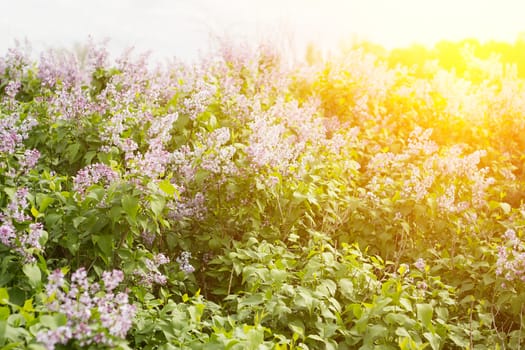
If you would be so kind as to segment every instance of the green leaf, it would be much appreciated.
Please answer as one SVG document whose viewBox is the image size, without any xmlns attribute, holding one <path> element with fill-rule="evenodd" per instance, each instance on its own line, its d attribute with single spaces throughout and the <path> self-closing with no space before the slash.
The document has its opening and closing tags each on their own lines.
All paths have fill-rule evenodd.
<svg viewBox="0 0 525 350">
<path fill-rule="evenodd" d="M 258 305 L 264 302 L 264 297 L 262 293 L 256 293 L 258 294 L 254 294 L 244 299 L 240 302 L 239 303 L 239 307 L 247 306 L 251 306 Z"/>
<path fill-rule="evenodd" d="M 65 315 L 60 313 L 58 313 L 54 315 L 43 315 L 39 317 L 40 321 L 40 323 L 44 324 L 51 329 L 55 329 L 66 324 L 67 323 L 67 319 Z"/>
<path fill-rule="evenodd" d="M 307 338 L 315 340 L 320 342 L 326 345 L 328 345 L 327 342 L 327 340 L 318 335 L 314 334 L 309 334 Z"/>
<path fill-rule="evenodd" d="M 86 217 L 82 216 L 78 216 L 80 217 L 76 217 L 71 221 L 73 222 L 73 226 L 74 228 L 78 228 L 80 224 L 86 220 Z"/>
<path fill-rule="evenodd" d="M 92 238 L 93 243 L 94 243 L 99 247 L 101 251 L 104 255 L 102 256 L 105 261 L 108 257 L 112 256 L 113 248 L 113 236 L 111 235 L 93 235 Z"/>
<path fill-rule="evenodd" d="M 390 313 L 385 316 L 385 322 L 388 324 L 393 324 L 401 326 L 406 326 L 410 328 L 414 325 L 415 321 L 405 314 L 399 313 Z"/>
<path fill-rule="evenodd" d="M 27 264 L 23 266 L 23 271 L 24 273 L 28 278 L 30 285 L 35 288 L 41 285 L 41 272 L 39 268 L 36 264 Z"/>
<path fill-rule="evenodd" d="M 36 196 L 36 202 L 38 206 L 38 211 L 40 212 L 44 212 L 47 208 L 48 206 L 54 202 L 54 198 L 51 197 L 44 194 L 38 193 Z"/>
<path fill-rule="evenodd" d="M 452 340 L 454 343 L 456 345 L 463 348 L 467 348 L 469 345 L 469 339 L 464 336 L 460 334 L 458 334 L 452 331 L 448 334 L 448 338 Z"/>
<path fill-rule="evenodd" d="M 432 323 L 433 312 L 433 308 L 432 305 L 428 304 L 417 304 L 416 307 L 417 313 L 417 317 L 418 319 L 424 326 L 426 328 L 432 332 L 434 332 L 434 329 Z"/>
<path fill-rule="evenodd" d="M 422 335 L 429 341 L 429 342 L 433 350 L 438 350 L 442 347 L 440 345 L 442 341 L 440 336 L 439 335 L 434 333 L 427 332 Z"/>
<path fill-rule="evenodd" d="M 38 218 L 42 216 L 43 216 L 33 205 L 31 208 L 31 214 L 32 214 L 34 218 Z"/>
<path fill-rule="evenodd" d="M 305 338 L 305 328 L 304 324 L 301 320 L 297 319 L 288 323 L 288 328 L 289 326 L 290 330 L 297 334 L 303 339 Z"/>
<path fill-rule="evenodd" d="M 512 208 L 508 203 L 504 202 L 500 202 L 499 205 L 500 207 L 507 216 L 511 211 Z"/>
<path fill-rule="evenodd" d="M 176 194 L 178 198 L 179 193 L 175 187 L 169 180 L 166 179 L 158 183 L 159 188 L 165 193 L 169 196 L 172 197 Z"/>
<path fill-rule="evenodd" d="M 67 153 L 67 160 L 68 160 L 70 164 L 77 160 L 77 156 L 79 152 L 80 148 L 80 144 L 76 143 L 72 143 L 74 144 L 70 144 L 67 148 L 66 155 Z"/>
<path fill-rule="evenodd" d="M 158 196 L 154 196 L 150 199 L 150 203 L 151 209 L 153 212 L 157 217 L 161 216 L 161 215 L 166 203 L 164 198 Z"/>
<path fill-rule="evenodd" d="M 397 327 L 395 333 L 397 336 L 410 338 L 410 335 L 407 330 L 403 327 Z"/>
<path fill-rule="evenodd" d="M 338 281 L 338 283 L 340 288 L 339 289 L 345 298 L 352 300 L 354 297 L 354 285 L 351 279 L 343 278 Z"/>
<path fill-rule="evenodd" d="M 132 218 L 135 219 L 139 208 L 139 199 L 136 197 L 127 194 L 122 197 L 121 201 L 122 207 L 127 215 L 128 215 Z"/>
<path fill-rule="evenodd" d="M 374 324 L 376 325 L 369 326 L 367 329 L 364 341 L 369 344 L 373 344 L 374 343 L 376 339 L 385 338 L 388 334 L 388 329 L 384 326 L 380 324 Z"/>
<path fill-rule="evenodd" d="M 337 286 L 335 282 L 329 279 L 324 279 L 316 289 L 316 291 L 322 295 L 322 296 L 327 297 L 334 296 L 337 288 Z"/>
<path fill-rule="evenodd" d="M 5 305 L 9 303 L 9 296 L 8 292 L 6 288 L 0 288 L 0 304 Z"/>
</svg>

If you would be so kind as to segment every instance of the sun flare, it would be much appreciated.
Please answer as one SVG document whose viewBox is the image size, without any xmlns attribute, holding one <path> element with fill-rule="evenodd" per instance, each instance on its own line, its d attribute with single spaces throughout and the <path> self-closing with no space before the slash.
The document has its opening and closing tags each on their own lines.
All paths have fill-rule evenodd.
<svg viewBox="0 0 525 350">
<path fill-rule="evenodd" d="M 416 43 L 431 46 L 442 40 L 458 40 L 473 38 L 483 41 L 493 40 L 513 42 L 519 34 L 525 32 L 525 26 L 522 16 L 525 11 L 525 2 L 513 0 L 493 1 L 480 1 L 466 0 L 462 1 L 448 0 L 435 1 L 403 0 L 394 1 L 386 0 L 356 1 L 333 0 L 329 1 L 313 1 L 302 2 L 294 1 L 295 5 L 285 15 L 291 27 L 296 28 L 299 41 L 313 40 L 317 46 L 329 49 L 343 42 L 357 38 L 377 43 L 389 49 L 409 45 Z M 273 6 L 271 1 L 268 6 Z"/>
</svg>

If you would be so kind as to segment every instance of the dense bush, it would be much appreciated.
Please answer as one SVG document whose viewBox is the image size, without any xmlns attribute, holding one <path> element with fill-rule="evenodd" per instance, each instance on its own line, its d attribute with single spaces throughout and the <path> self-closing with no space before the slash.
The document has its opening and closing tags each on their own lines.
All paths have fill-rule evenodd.
<svg viewBox="0 0 525 350">
<path fill-rule="evenodd" d="M 464 51 L 462 74 L 429 61 L 419 67 L 396 65 L 359 48 L 328 60 L 288 66 L 270 46 L 248 51 L 247 47 L 226 46 L 196 64 L 151 65 L 145 56 L 128 52 L 111 61 L 105 47 L 89 42 L 82 52 L 48 50 L 34 62 L 24 46 L 11 48 L 0 60 L 0 346 L 4 349 L 221 349 L 519 349 L 525 342 L 523 322 L 525 296 L 524 179 L 525 84 L 513 66 Z"/>
</svg>

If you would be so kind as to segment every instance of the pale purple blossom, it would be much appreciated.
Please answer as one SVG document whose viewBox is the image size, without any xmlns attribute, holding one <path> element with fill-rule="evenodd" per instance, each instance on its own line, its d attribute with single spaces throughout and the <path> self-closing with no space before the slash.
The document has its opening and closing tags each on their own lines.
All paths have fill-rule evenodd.
<svg viewBox="0 0 525 350">
<path fill-rule="evenodd" d="M 195 87 L 195 92 L 193 92 L 187 97 L 182 101 L 182 112 L 188 115 L 190 119 L 195 120 L 199 115 L 205 111 L 211 103 L 214 96 L 217 90 L 215 86 L 206 82 L 198 81 Z"/>
<path fill-rule="evenodd" d="M 424 272 L 426 267 L 426 264 L 424 259 L 422 258 L 418 258 L 414 264 L 415 267 L 422 272 Z"/>
<path fill-rule="evenodd" d="M 17 94 L 22 86 L 20 81 L 9 81 L 5 88 L 5 93 L 9 98 L 14 99 Z"/>
<path fill-rule="evenodd" d="M 150 232 L 151 231 L 144 230 L 141 234 L 141 236 L 142 240 L 147 247 L 151 248 L 154 242 L 156 237 L 154 233 Z"/>
<path fill-rule="evenodd" d="M 192 255 L 191 252 L 187 251 L 183 251 L 175 261 L 179 264 L 180 270 L 187 274 L 193 273 L 196 269 L 191 265 L 190 260 Z"/>
<path fill-rule="evenodd" d="M 87 166 L 77 172 L 77 174 L 73 180 L 73 190 L 78 193 L 83 197 L 88 189 L 93 185 L 102 183 L 106 187 L 118 179 L 118 174 L 108 166 L 104 164 L 100 163 L 96 163 Z"/>
<path fill-rule="evenodd" d="M 206 199 L 204 194 L 200 192 L 197 192 L 194 197 L 181 196 L 176 200 L 172 201 L 167 204 L 170 209 L 169 214 L 168 214 L 170 218 L 179 221 L 179 220 L 188 219 L 203 220 L 208 210 L 206 206 L 205 199 Z"/>
<path fill-rule="evenodd" d="M 517 236 L 516 231 L 512 229 L 508 229 L 503 236 L 504 240 L 502 244 L 498 249 L 498 258 L 496 262 L 496 268 L 495 272 L 497 276 L 503 276 L 507 282 L 517 281 L 520 282 L 525 280 L 525 246 L 522 240 Z"/>
<path fill-rule="evenodd" d="M 36 149 L 27 149 L 29 150 L 25 150 L 23 158 L 19 161 L 21 168 L 25 170 L 23 171 L 26 173 L 35 167 L 41 155 L 39 151 Z"/>
<path fill-rule="evenodd" d="M 31 116 L 22 118 L 16 112 L 0 118 L 0 153 L 14 154 L 15 151 L 23 146 L 23 142 L 28 136 L 29 131 L 37 124 L 36 120 Z"/>
<path fill-rule="evenodd" d="M 124 275 L 122 271 L 118 270 L 115 270 L 111 271 L 104 271 L 102 275 L 102 279 L 104 283 L 104 287 L 107 293 L 109 293 L 113 291 L 122 282 L 124 278 Z"/>
<path fill-rule="evenodd" d="M 103 272 L 102 282 L 92 282 L 88 280 L 87 272 L 83 267 L 72 273 L 69 289 L 64 273 L 60 270 L 56 270 L 50 274 L 45 290 L 49 298 L 47 309 L 51 312 L 58 312 L 64 314 L 67 319 L 67 325 L 44 331 L 40 331 L 35 338 L 49 350 L 53 350 L 57 344 L 65 345 L 71 341 L 76 341 L 81 346 L 97 345 L 102 346 L 113 346 L 116 340 L 125 338 L 128 331 L 131 327 L 136 311 L 135 306 L 130 304 L 128 294 L 121 292 L 115 293 L 114 291 L 123 280 L 123 273 L 117 270 Z"/>
<path fill-rule="evenodd" d="M 145 258 L 143 260 L 145 269 L 137 269 L 132 273 L 139 278 L 139 284 L 150 287 L 154 285 L 165 285 L 167 282 L 167 277 L 159 271 L 160 266 L 170 263 L 170 259 L 163 254 L 160 253 L 153 256 L 153 259 Z"/>
<path fill-rule="evenodd" d="M 16 237 L 15 230 L 13 226 L 9 223 L 3 223 L 0 227 L 0 242 L 4 245 L 9 247 L 11 246 L 13 241 Z"/>
</svg>

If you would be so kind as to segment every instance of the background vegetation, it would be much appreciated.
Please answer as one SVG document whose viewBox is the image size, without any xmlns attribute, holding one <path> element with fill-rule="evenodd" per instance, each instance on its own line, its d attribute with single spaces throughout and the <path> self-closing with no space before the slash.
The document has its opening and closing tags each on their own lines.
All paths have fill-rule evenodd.
<svg viewBox="0 0 525 350">
<path fill-rule="evenodd" d="M 519 349 L 525 342 L 524 322 L 525 280 L 524 133 L 525 129 L 524 42 L 481 44 L 472 40 L 456 43 L 444 42 L 431 49 L 416 47 L 386 51 L 369 43 L 362 43 L 324 60 L 312 47 L 305 63 L 286 64 L 272 47 L 262 46 L 255 50 L 229 44 L 195 64 L 170 63 L 153 67 L 145 56 L 127 52 L 111 61 L 105 48 L 90 41 L 82 52 L 47 51 L 35 62 L 24 47 L 11 48 L 0 60 L 0 346 L 4 349 L 451 349 Z"/>
</svg>

